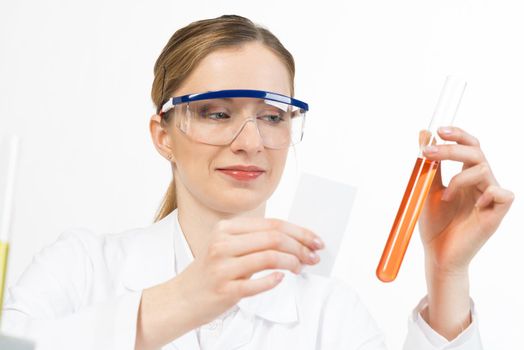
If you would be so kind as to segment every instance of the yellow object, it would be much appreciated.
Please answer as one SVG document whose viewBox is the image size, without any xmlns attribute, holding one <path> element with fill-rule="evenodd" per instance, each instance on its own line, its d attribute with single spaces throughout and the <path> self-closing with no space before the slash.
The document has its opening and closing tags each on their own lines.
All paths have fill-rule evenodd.
<svg viewBox="0 0 524 350">
<path fill-rule="evenodd" d="M 5 284 L 7 269 L 8 254 L 9 246 L 8 242 L 0 241 L 0 319 L 1 321 L 1 316 L 3 304 L 3 300 Z"/>
</svg>

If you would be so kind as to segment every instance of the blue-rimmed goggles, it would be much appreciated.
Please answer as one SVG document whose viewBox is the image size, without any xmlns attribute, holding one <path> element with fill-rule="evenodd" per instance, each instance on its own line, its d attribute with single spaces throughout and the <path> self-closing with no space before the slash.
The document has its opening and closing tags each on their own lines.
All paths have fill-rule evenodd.
<svg viewBox="0 0 524 350">
<path fill-rule="evenodd" d="M 204 92 L 173 97 L 163 104 L 159 113 L 163 118 L 167 119 L 173 114 L 175 125 L 183 132 L 196 141 L 213 145 L 227 145 L 233 141 L 249 121 L 254 122 L 265 147 L 278 149 L 285 148 L 298 143 L 302 140 L 305 123 L 305 116 L 309 104 L 288 96 L 261 90 L 233 89 Z"/>
</svg>

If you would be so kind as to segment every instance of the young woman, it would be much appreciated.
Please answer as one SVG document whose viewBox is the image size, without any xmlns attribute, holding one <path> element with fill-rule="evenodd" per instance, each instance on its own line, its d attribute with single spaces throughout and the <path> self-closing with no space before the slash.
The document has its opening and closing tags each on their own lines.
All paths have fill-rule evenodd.
<svg viewBox="0 0 524 350">
<path fill-rule="evenodd" d="M 61 235 L 57 242 L 41 251 L 14 286 L 9 289 L 4 312 L 4 330 L 33 337 L 41 348 L 58 349 L 366 349 L 385 349 L 383 335 L 354 291 L 340 280 L 301 272 L 301 265 L 319 263 L 315 251 L 324 247 L 316 233 L 285 221 L 264 217 L 266 201 L 276 189 L 283 171 L 289 147 L 301 140 L 307 104 L 294 98 L 294 62 L 292 56 L 271 32 L 240 16 L 226 15 L 192 23 L 174 33 L 155 64 L 152 96 L 157 112 L 151 117 L 150 130 L 154 146 L 171 164 L 173 179 L 154 223 L 148 227 L 100 236 L 85 230 L 72 230 Z M 440 129 L 441 138 L 455 143 L 425 149 L 428 159 L 460 161 L 465 165 L 445 189 L 438 172 L 420 220 L 420 227 L 425 253 L 427 293 L 412 313 L 404 349 L 481 349 L 473 304 L 469 296 L 468 266 L 474 255 L 495 231 L 513 201 L 513 194 L 499 186 L 475 137 L 456 127 Z"/>
</svg>

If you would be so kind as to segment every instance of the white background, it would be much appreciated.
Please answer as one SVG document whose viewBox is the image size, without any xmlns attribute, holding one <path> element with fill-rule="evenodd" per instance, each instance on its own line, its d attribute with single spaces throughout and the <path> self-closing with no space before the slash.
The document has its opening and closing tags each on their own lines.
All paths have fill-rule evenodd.
<svg viewBox="0 0 524 350">
<path fill-rule="evenodd" d="M 153 148 L 147 125 L 154 110 L 150 97 L 154 61 L 174 31 L 192 21 L 227 14 L 241 14 L 270 29 L 293 54 L 297 64 L 296 97 L 310 103 L 304 141 L 290 155 L 283 180 L 269 203 L 267 215 L 286 217 L 297 173 L 303 170 L 357 186 L 358 191 L 347 234 L 335 267 L 334 274 L 356 288 L 386 334 L 389 349 L 399 349 L 405 336 L 408 314 L 425 293 L 422 252 L 419 235 L 415 233 L 396 282 L 389 284 L 380 283 L 373 274 L 418 152 L 418 130 L 427 126 L 446 73 L 461 73 L 469 82 L 455 124 L 477 136 L 500 184 L 516 193 L 516 200 L 499 229 L 475 258 L 471 266 L 471 292 L 479 313 L 482 336 L 486 349 L 523 349 L 524 284 L 522 280 L 523 202 L 522 128 L 524 111 L 524 13 L 518 1 L 341 1 L 337 2 L 245 1 L 86 1 L 1 1 L 0 5 L 0 133 L 15 132 L 23 138 L 17 183 L 8 284 L 12 284 L 30 262 L 33 255 L 68 228 L 82 226 L 103 234 L 150 224 L 171 177 L 169 164 Z M 446 181 L 461 168 L 458 162 L 443 162 Z"/>
</svg>

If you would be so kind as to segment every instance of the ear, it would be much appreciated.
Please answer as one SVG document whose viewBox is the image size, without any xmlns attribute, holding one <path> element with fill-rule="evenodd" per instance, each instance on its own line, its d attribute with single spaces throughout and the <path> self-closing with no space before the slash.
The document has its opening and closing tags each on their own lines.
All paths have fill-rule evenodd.
<svg viewBox="0 0 524 350">
<path fill-rule="evenodd" d="M 169 158 L 172 154 L 174 157 L 174 150 L 172 146 L 172 141 L 168 132 L 168 129 L 162 126 L 161 119 L 159 115 L 155 114 L 151 116 L 151 117 L 149 126 L 152 140 L 155 147 L 162 157 L 170 161 L 174 161 L 174 158 L 170 159 Z"/>
</svg>

